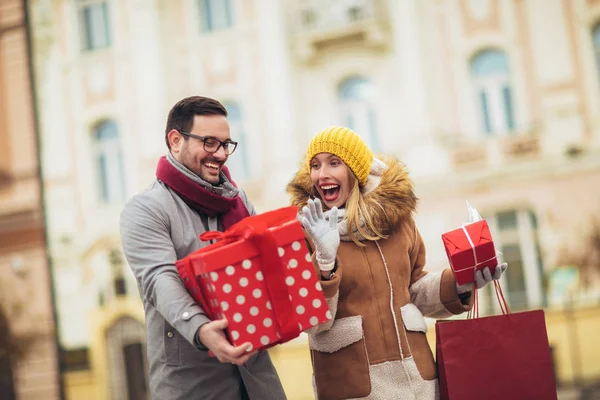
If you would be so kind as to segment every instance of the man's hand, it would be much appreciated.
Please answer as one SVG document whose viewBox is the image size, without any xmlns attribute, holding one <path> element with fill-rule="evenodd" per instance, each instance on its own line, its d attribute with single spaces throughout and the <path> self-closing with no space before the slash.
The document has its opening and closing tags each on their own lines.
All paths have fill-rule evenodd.
<svg viewBox="0 0 600 400">
<path fill-rule="evenodd" d="M 236 347 L 230 344 L 225 335 L 224 331 L 228 326 L 228 321 L 224 319 L 209 322 L 201 326 L 198 332 L 200 342 L 210 350 L 217 358 L 221 363 L 230 363 L 240 365 L 244 364 L 248 359 L 256 353 L 256 351 L 250 352 L 251 344 L 245 343 Z"/>
</svg>

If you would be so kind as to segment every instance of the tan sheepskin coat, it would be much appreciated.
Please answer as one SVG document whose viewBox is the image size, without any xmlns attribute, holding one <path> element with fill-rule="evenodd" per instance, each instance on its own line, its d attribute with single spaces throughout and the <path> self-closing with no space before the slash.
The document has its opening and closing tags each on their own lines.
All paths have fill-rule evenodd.
<svg viewBox="0 0 600 400">
<path fill-rule="evenodd" d="M 370 183 L 371 191 L 364 196 L 375 223 L 389 237 L 376 241 L 364 241 L 364 246 L 359 246 L 351 241 L 342 241 L 337 251 L 336 272 L 333 279 L 321 282 L 326 298 L 334 319 L 313 329 L 308 335 L 313 365 L 316 397 L 320 400 L 369 399 L 385 400 L 396 399 L 439 399 L 435 362 L 426 337 L 427 326 L 423 317 L 443 318 L 469 310 L 471 305 L 463 305 L 457 295 L 454 276 L 449 269 L 436 273 L 425 272 L 425 247 L 412 217 L 417 203 L 412 184 L 403 165 L 394 159 L 386 159 L 384 171 Z M 288 187 L 293 206 L 303 207 L 312 191 L 308 168 L 301 168 Z M 315 248 L 308 238 L 310 249 Z"/>
</svg>

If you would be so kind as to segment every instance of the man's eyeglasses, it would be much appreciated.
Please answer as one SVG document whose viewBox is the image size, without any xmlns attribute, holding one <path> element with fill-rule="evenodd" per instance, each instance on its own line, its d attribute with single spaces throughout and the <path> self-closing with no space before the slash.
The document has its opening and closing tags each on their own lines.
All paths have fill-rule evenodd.
<svg viewBox="0 0 600 400">
<path fill-rule="evenodd" d="M 221 141 L 213 137 L 208 137 L 200 136 L 179 130 L 177 131 L 183 135 L 197 139 L 202 141 L 204 150 L 209 153 L 214 153 L 218 151 L 222 146 L 226 155 L 230 155 L 234 152 L 237 147 L 238 143 L 234 141 L 229 140 L 225 141 Z"/>
</svg>

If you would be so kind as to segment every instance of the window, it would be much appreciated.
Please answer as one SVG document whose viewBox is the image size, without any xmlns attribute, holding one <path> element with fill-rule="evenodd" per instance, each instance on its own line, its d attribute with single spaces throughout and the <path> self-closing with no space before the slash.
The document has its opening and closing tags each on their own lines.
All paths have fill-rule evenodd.
<svg viewBox="0 0 600 400">
<path fill-rule="evenodd" d="M 230 171 L 233 181 L 246 179 L 250 176 L 247 143 L 241 107 L 236 103 L 223 103 L 228 113 L 228 119 L 230 127 L 232 140 L 237 141 L 238 145 L 235 151 L 228 159 L 226 164 Z"/>
<path fill-rule="evenodd" d="M 110 384 L 109 391 L 111 399 L 146 400 L 148 396 L 148 368 L 145 350 L 145 331 L 144 324 L 130 317 L 126 316 L 117 320 L 106 332 L 107 361 L 110 368 L 108 372 Z"/>
<path fill-rule="evenodd" d="M 113 249 L 108 254 L 109 263 L 111 266 L 111 275 L 113 282 L 113 288 L 115 296 L 123 296 L 127 294 L 127 285 L 126 280 L 124 275 L 123 260 L 121 253 L 117 250 Z"/>
<path fill-rule="evenodd" d="M 543 261 L 541 255 L 537 232 L 537 220 L 535 214 L 529 210 L 522 209 L 520 210 L 507 210 L 486 218 L 489 222 L 496 248 L 502 254 L 499 258 L 508 263 L 509 266 L 502 279 L 502 285 L 510 308 L 519 310 L 546 305 L 546 295 L 544 287 Z M 489 285 L 484 289 L 487 314 L 494 313 L 497 301 L 493 292 L 493 286 Z"/>
<path fill-rule="evenodd" d="M 515 128 L 515 122 L 513 96 L 507 57 L 503 51 L 497 50 L 484 50 L 476 55 L 471 62 L 470 67 L 471 78 L 475 92 L 476 103 L 480 114 L 480 123 L 482 131 L 488 134 L 512 132 Z"/>
<path fill-rule="evenodd" d="M 600 78 L 600 23 L 598 24 L 597 24 L 593 30 L 592 35 L 594 48 L 594 52 L 596 61 L 596 66 L 599 80 Z"/>
<path fill-rule="evenodd" d="M 90 368 L 89 352 L 88 348 L 81 348 L 69 349 L 61 350 L 60 355 L 62 368 L 66 371 L 80 371 L 89 370 Z"/>
<path fill-rule="evenodd" d="M 100 199 L 105 203 L 113 203 L 125 200 L 125 190 L 124 173 L 120 142 L 116 122 L 108 120 L 98 124 L 94 130 L 94 140 L 95 152 L 98 175 L 98 180 Z"/>
<path fill-rule="evenodd" d="M 0 393 L 2 393 L 2 398 L 8 400 L 16 400 L 15 386 L 13 372 L 12 362 L 11 358 L 6 356 L 3 354 L 0 358 Z M 3 329 L 6 329 L 3 325 L 0 329 L 3 330 L 0 337 L 4 337 L 8 333 Z M 3 347 L 7 343 L 2 343 Z"/>
<path fill-rule="evenodd" d="M 106 1 L 80 1 L 79 18 L 80 18 L 81 46 L 83 50 L 91 50 L 109 47 L 111 42 L 110 33 L 110 26 L 108 5 Z"/>
<path fill-rule="evenodd" d="M 362 77 L 352 77 L 343 81 L 338 88 L 338 98 L 342 124 L 358 133 L 373 152 L 379 151 L 377 135 L 377 119 L 375 111 L 375 87 L 370 81 Z"/>
<path fill-rule="evenodd" d="M 125 367 L 126 375 L 128 400 L 145 400 L 148 398 L 146 378 L 144 368 L 145 370 L 143 346 L 141 342 L 134 343 L 123 345 L 123 356 L 125 363 Z"/>
<path fill-rule="evenodd" d="M 233 25 L 232 0 L 199 0 L 201 23 L 201 28 L 203 32 L 207 32 L 229 28 Z"/>
</svg>

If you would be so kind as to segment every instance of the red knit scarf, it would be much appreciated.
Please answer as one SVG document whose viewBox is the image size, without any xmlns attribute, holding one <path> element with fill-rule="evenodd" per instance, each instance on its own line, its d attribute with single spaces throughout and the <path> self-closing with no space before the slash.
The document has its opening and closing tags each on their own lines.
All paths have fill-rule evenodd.
<svg viewBox="0 0 600 400">
<path fill-rule="evenodd" d="M 180 171 L 163 156 L 159 160 L 156 172 L 156 177 L 163 182 L 179 195 L 179 196 L 186 204 L 199 213 L 213 217 L 220 216 L 224 230 L 226 230 L 231 226 L 249 215 L 247 208 L 239 194 L 232 198 L 225 197 L 211 192 L 201 185 L 195 182 Z M 237 187 L 231 178 L 227 167 L 223 166 L 222 170 L 226 178 L 236 187 Z"/>
</svg>

